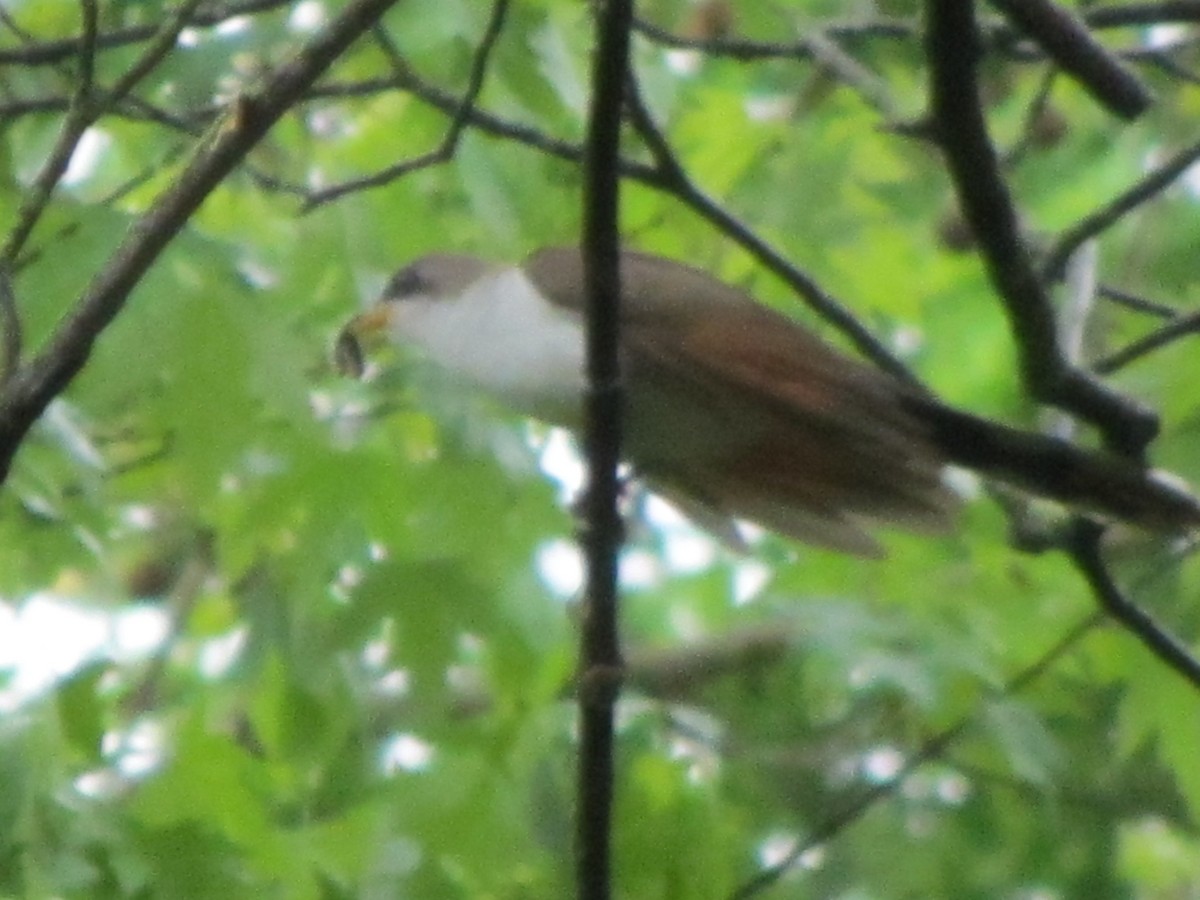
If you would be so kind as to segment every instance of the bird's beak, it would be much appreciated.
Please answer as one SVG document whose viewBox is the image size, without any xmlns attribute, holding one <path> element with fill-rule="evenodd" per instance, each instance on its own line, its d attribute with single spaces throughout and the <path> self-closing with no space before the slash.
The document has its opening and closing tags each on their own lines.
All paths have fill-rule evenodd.
<svg viewBox="0 0 1200 900">
<path fill-rule="evenodd" d="M 341 329 L 334 344 L 333 359 L 335 368 L 340 374 L 355 378 L 361 378 L 365 368 L 364 348 L 368 349 L 380 343 L 387 334 L 390 316 L 386 304 L 379 303 L 356 316 Z"/>
</svg>

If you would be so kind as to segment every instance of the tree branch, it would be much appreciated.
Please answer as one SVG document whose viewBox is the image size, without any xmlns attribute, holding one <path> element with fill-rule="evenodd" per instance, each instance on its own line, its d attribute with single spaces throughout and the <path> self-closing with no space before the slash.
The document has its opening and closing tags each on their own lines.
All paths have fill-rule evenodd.
<svg viewBox="0 0 1200 900">
<path fill-rule="evenodd" d="M 1191 167 L 1200 157 L 1200 140 L 1180 151 L 1107 204 L 1069 228 L 1060 236 L 1048 252 L 1042 265 L 1042 277 L 1048 281 L 1060 278 L 1068 259 L 1080 245 L 1116 224 L 1129 212 L 1158 195 Z"/>
<path fill-rule="evenodd" d="M 811 276 L 794 266 L 773 247 L 695 185 L 672 150 L 642 99 L 635 77 L 631 74 L 629 96 L 630 117 L 634 127 L 647 146 L 654 161 L 652 173 L 644 182 L 675 197 L 744 248 L 792 288 L 822 317 L 847 336 L 858 350 L 883 369 L 915 386 L 921 387 L 914 375 L 840 302 L 822 288 Z"/>
<path fill-rule="evenodd" d="M 1090 586 L 1099 605 L 1146 646 L 1156 658 L 1185 678 L 1193 687 L 1200 688 L 1200 663 L 1183 644 L 1170 635 L 1121 591 L 1105 565 L 1101 551 L 1101 538 L 1105 527 L 1082 517 L 1077 517 L 1073 523 L 1068 539 L 1068 551 L 1077 568 Z"/>
<path fill-rule="evenodd" d="M 0 480 L 6 479 L 15 454 L 32 424 L 86 363 L 96 339 L 122 309 L 132 289 L 209 194 L 235 168 L 281 116 L 295 104 L 342 52 L 380 17 L 397 0 L 354 0 L 266 81 L 261 92 L 235 100 L 226 115 L 199 144 L 193 158 L 179 178 L 134 225 L 102 270 L 96 275 L 72 311 L 51 336 L 39 356 L 20 369 L 0 394 Z"/>
<path fill-rule="evenodd" d="M 1102 105 L 1117 115 L 1127 119 L 1135 118 L 1147 109 L 1152 101 L 1152 94 L 1132 70 L 1092 37 L 1084 21 L 1051 0 L 990 0 L 991 4 L 1002 11 L 1016 29 L 1034 41 L 1055 63 L 1072 76 Z"/>
<path fill-rule="evenodd" d="M 84 42 L 84 38 L 67 38 L 40 42 L 30 42 L 21 47 L 0 49 L 0 66 L 35 66 L 54 65 L 68 60 L 80 53 Z M 239 3 L 214 4 L 194 17 L 193 24 L 197 26 L 213 26 L 232 18 L 255 14 L 288 6 L 292 0 L 245 0 Z M 151 38 L 161 29 L 155 23 L 116 29 L 98 34 L 94 47 L 98 50 L 107 50 L 141 42 Z"/>
<path fill-rule="evenodd" d="M 620 308 L 619 162 L 623 88 L 627 76 L 633 0 L 606 0 L 598 8 L 597 36 L 592 69 L 592 95 L 584 162 L 585 179 L 582 248 L 584 268 L 588 390 L 586 398 L 584 443 L 589 472 L 582 540 L 587 574 L 581 626 L 580 732 L 577 823 L 577 896 L 583 900 L 608 900 L 611 894 L 610 854 L 614 771 L 614 709 L 618 692 L 621 657 L 618 629 L 619 597 L 617 580 L 622 528 L 618 506 L 618 467 L 621 443 L 623 394 L 618 355 Z"/>
<path fill-rule="evenodd" d="M 36 177 L 17 214 L 16 222 L 0 250 L 0 266 L 11 272 L 16 258 L 44 212 L 86 130 L 93 121 L 92 98 L 94 83 L 95 46 L 97 34 L 98 11 L 94 0 L 84 0 L 81 4 L 81 37 L 79 41 L 79 72 L 76 88 L 72 96 L 57 139 Z"/>
<path fill-rule="evenodd" d="M 1017 343 L 1021 374 L 1028 391 L 1034 398 L 1080 415 L 1100 428 L 1109 447 L 1119 453 L 1140 459 L 1146 445 L 1157 432 L 1158 422 L 1152 411 L 1106 387 L 1066 360 L 1059 344 L 1052 305 L 1019 228 L 1016 210 L 1000 172 L 995 150 L 988 137 L 979 95 L 976 66 L 980 42 L 972 3 L 961 0 L 927 0 L 927 48 L 931 69 L 931 106 L 933 121 L 964 215 L 978 241 L 990 277 L 1004 305 Z"/>
<path fill-rule="evenodd" d="M 1176 319 L 1095 363 L 1093 369 L 1100 374 L 1110 374 L 1139 359 L 1179 339 L 1200 333 L 1200 312 L 1176 318 Z"/>
<path fill-rule="evenodd" d="M 445 135 L 437 148 L 414 158 L 408 159 L 368 176 L 343 182 L 311 193 L 303 208 L 303 212 L 308 212 L 319 206 L 352 192 L 384 185 L 415 171 L 444 163 L 452 159 L 483 84 L 491 52 L 501 32 L 510 0 L 496 0 L 488 23 L 473 59 L 467 85 Z M 385 34 L 379 33 L 380 42 L 398 74 L 406 72 L 408 67 L 395 46 Z"/>
</svg>

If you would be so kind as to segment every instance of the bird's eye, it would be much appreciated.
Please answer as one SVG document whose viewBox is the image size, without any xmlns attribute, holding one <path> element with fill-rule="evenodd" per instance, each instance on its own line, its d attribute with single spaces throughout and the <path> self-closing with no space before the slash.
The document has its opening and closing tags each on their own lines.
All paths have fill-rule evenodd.
<svg viewBox="0 0 1200 900">
<path fill-rule="evenodd" d="M 386 300 L 401 300 L 414 295 L 423 293 L 427 287 L 426 281 L 421 275 L 416 265 L 411 265 L 396 273 L 389 283 L 385 295 Z"/>
</svg>

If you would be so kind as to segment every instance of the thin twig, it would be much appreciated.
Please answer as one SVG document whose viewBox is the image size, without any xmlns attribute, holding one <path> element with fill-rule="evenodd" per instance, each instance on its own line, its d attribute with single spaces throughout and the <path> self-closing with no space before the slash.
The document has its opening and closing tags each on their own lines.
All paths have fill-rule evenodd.
<svg viewBox="0 0 1200 900">
<path fill-rule="evenodd" d="M 501 32 L 510 0 L 497 0 L 493 5 L 491 15 L 473 59 L 467 85 L 440 145 L 433 150 L 384 169 L 371 175 L 349 180 L 311 193 L 302 210 L 307 212 L 347 194 L 388 184 L 412 172 L 447 162 L 454 157 L 464 129 L 483 85 L 490 54 Z M 408 67 L 385 34 L 377 29 L 377 33 L 399 73 L 408 72 Z"/>
<path fill-rule="evenodd" d="M 1101 284 L 1098 288 L 1098 293 L 1102 298 L 1131 310 L 1161 319 L 1174 320 L 1180 316 L 1180 311 L 1171 305 L 1151 300 L 1121 289 L 1111 285 Z"/>
<path fill-rule="evenodd" d="M 98 20 L 99 14 L 96 0 L 80 0 L 82 29 L 78 59 L 79 69 L 77 75 L 77 102 L 81 105 L 85 104 L 94 86 L 96 46 L 98 31 Z"/>
<path fill-rule="evenodd" d="M 866 103 L 875 109 L 886 119 L 895 119 L 897 106 L 891 96 L 887 82 L 841 47 L 838 41 L 827 33 L 817 30 L 803 38 L 815 61 L 838 81 L 857 93 Z"/>
<path fill-rule="evenodd" d="M 643 19 L 638 19 L 634 25 L 640 33 L 650 40 L 665 47 L 693 50 L 716 56 L 744 61 L 767 59 L 802 59 L 811 57 L 814 48 L 804 39 L 793 42 L 755 40 L 736 36 L 708 38 L 686 37 Z M 1142 27 L 1200 22 L 1200 4 L 1195 0 L 1169 0 L 1165 2 L 1098 6 L 1081 11 L 1086 27 L 1093 30 Z M 920 37 L 920 30 L 909 18 L 879 17 L 855 22 L 827 22 L 812 27 L 839 43 L 858 45 L 877 40 L 912 41 Z M 1036 51 L 1024 52 L 1024 45 L 1019 43 L 1019 32 L 1001 22 L 981 25 L 981 36 L 988 50 L 994 48 L 1016 59 L 1045 59 L 1045 54 Z M 1147 61 L 1158 63 L 1151 53 Z M 1129 52 L 1134 56 L 1144 49 Z"/>
<path fill-rule="evenodd" d="M 1200 140 L 1180 151 L 1102 207 L 1063 232 L 1046 255 L 1041 267 L 1043 279 L 1054 280 L 1060 277 L 1066 261 L 1080 244 L 1098 235 L 1122 220 L 1130 211 L 1156 197 L 1191 167 L 1200 157 Z"/>
<path fill-rule="evenodd" d="M 314 88 L 305 97 L 306 102 L 333 97 L 348 97 L 372 95 L 384 91 L 404 90 L 449 116 L 464 108 L 460 97 L 428 83 L 410 70 L 397 72 L 387 79 L 369 79 L 355 82 L 323 84 Z M 466 112 L 466 122 L 480 132 L 495 137 L 515 141 L 562 160 L 578 163 L 583 159 L 583 148 L 578 144 L 552 136 L 532 126 L 507 120 L 476 107 L 469 107 Z M 644 184 L 651 184 L 655 176 L 653 167 L 629 159 L 622 159 L 619 164 L 623 176 L 633 178 Z"/>
<path fill-rule="evenodd" d="M 76 89 L 66 113 L 59 138 L 35 181 L 34 187 L 18 214 L 17 223 L 0 252 L 0 262 L 12 266 L 36 226 L 66 171 L 84 133 L 108 108 L 118 105 L 127 93 L 159 64 L 175 45 L 178 35 L 201 0 L 186 0 L 163 26 L 156 30 L 154 39 L 130 69 L 126 71 L 113 89 L 106 91 L 98 89 L 94 82 L 98 11 L 94 0 L 81 0 L 83 15 L 83 36 L 79 45 L 79 72 Z"/>
<path fill-rule="evenodd" d="M 191 20 L 195 11 L 203 0 L 184 0 L 152 37 L 151 41 L 138 58 L 107 93 L 103 99 L 105 103 L 111 105 L 121 101 L 142 79 L 149 75 L 176 45 L 179 35 Z M 103 113 L 102 109 L 96 113 Z"/>
<path fill-rule="evenodd" d="M 1157 659 L 1178 673 L 1194 687 L 1200 688 L 1200 663 L 1183 644 L 1170 635 L 1122 591 L 1108 571 L 1101 552 L 1102 525 L 1082 517 L 1077 517 L 1072 525 L 1068 550 L 1072 560 L 1091 588 L 1100 607 L 1137 637 Z"/>
<path fill-rule="evenodd" d="M 0 66 L 32 66 L 55 65 L 79 55 L 83 38 L 67 38 L 28 44 L 21 47 L 0 49 Z M 243 0 L 243 2 L 224 5 L 214 5 L 197 15 L 193 21 L 196 26 L 212 26 L 235 17 L 252 15 L 288 6 L 293 0 Z M 160 30 L 158 23 L 117 29 L 99 34 L 95 45 L 97 50 L 105 50 L 140 43 L 155 36 Z"/>
<path fill-rule="evenodd" d="M 22 27 L 16 20 L 6 5 L 0 3 L 0 23 L 4 24 L 23 43 L 27 45 L 37 43 L 36 37 Z"/>
<path fill-rule="evenodd" d="M 1095 363 L 1093 367 L 1099 374 L 1110 374 L 1139 359 L 1177 340 L 1200 333 L 1200 313 L 1194 313 L 1186 316 L 1182 316 Z"/>
<path fill-rule="evenodd" d="M 1049 103 L 1058 72 L 1054 67 L 1048 67 L 1041 80 L 1037 91 L 1025 114 L 1020 136 L 1004 156 L 1004 164 L 1011 169 L 1019 165 L 1029 151 L 1037 142 L 1036 136 L 1041 121 L 1049 109 Z"/>
<path fill-rule="evenodd" d="M 759 41 L 732 37 L 710 38 L 690 38 L 679 35 L 645 20 L 637 19 L 634 27 L 644 36 L 665 47 L 695 50 L 717 56 L 746 61 L 765 59 L 804 59 L 813 57 L 817 48 L 806 37 L 794 42 Z M 880 18 L 858 23 L 826 23 L 818 27 L 820 32 L 829 39 L 842 43 L 855 43 L 882 38 L 893 39 L 912 39 L 916 33 L 909 20 Z"/>
<path fill-rule="evenodd" d="M 183 145 L 176 145 L 155 163 L 144 167 L 140 172 L 130 177 L 94 202 L 97 207 L 111 206 L 152 179 L 160 175 L 164 168 L 172 164 L 185 154 L 188 148 Z M 13 262 L 13 272 L 18 273 L 32 265 L 42 258 L 47 247 L 53 247 L 79 231 L 81 227 L 81 221 L 77 219 L 65 224 L 48 236 L 42 245 L 27 246 L 23 253 Z"/>
</svg>

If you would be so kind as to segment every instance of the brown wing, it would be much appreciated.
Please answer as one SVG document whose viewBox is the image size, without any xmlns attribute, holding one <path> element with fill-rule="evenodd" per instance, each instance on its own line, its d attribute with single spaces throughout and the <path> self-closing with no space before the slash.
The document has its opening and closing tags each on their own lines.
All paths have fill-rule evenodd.
<svg viewBox="0 0 1200 900">
<path fill-rule="evenodd" d="M 931 445 L 922 426 L 899 402 L 907 389 L 896 380 L 835 351 L 799 325 L 697 269 L 663 259 L 627 252 L 622 255 L 625 366 L 633 406 L 641 384 L 686 403 L 701 403 L 711 414 L 705 420 L 723 432 L 705 443 L 720 450 L 640 460 L 631 449 L 632 461 L 670 496 L 704 516 L 743 518 L 799 539 L 869 556 L 879 548 L 862 527 L 861 519 L 889 521 L 925 528 L 946 526 L 955 501 L 941 483 L 942 458 Z M 525 266 L 536 284 L 556 302 L 579 309 L 582 272 L 579 250 L 565 248 L 538 252 Z"/>
</svg>

